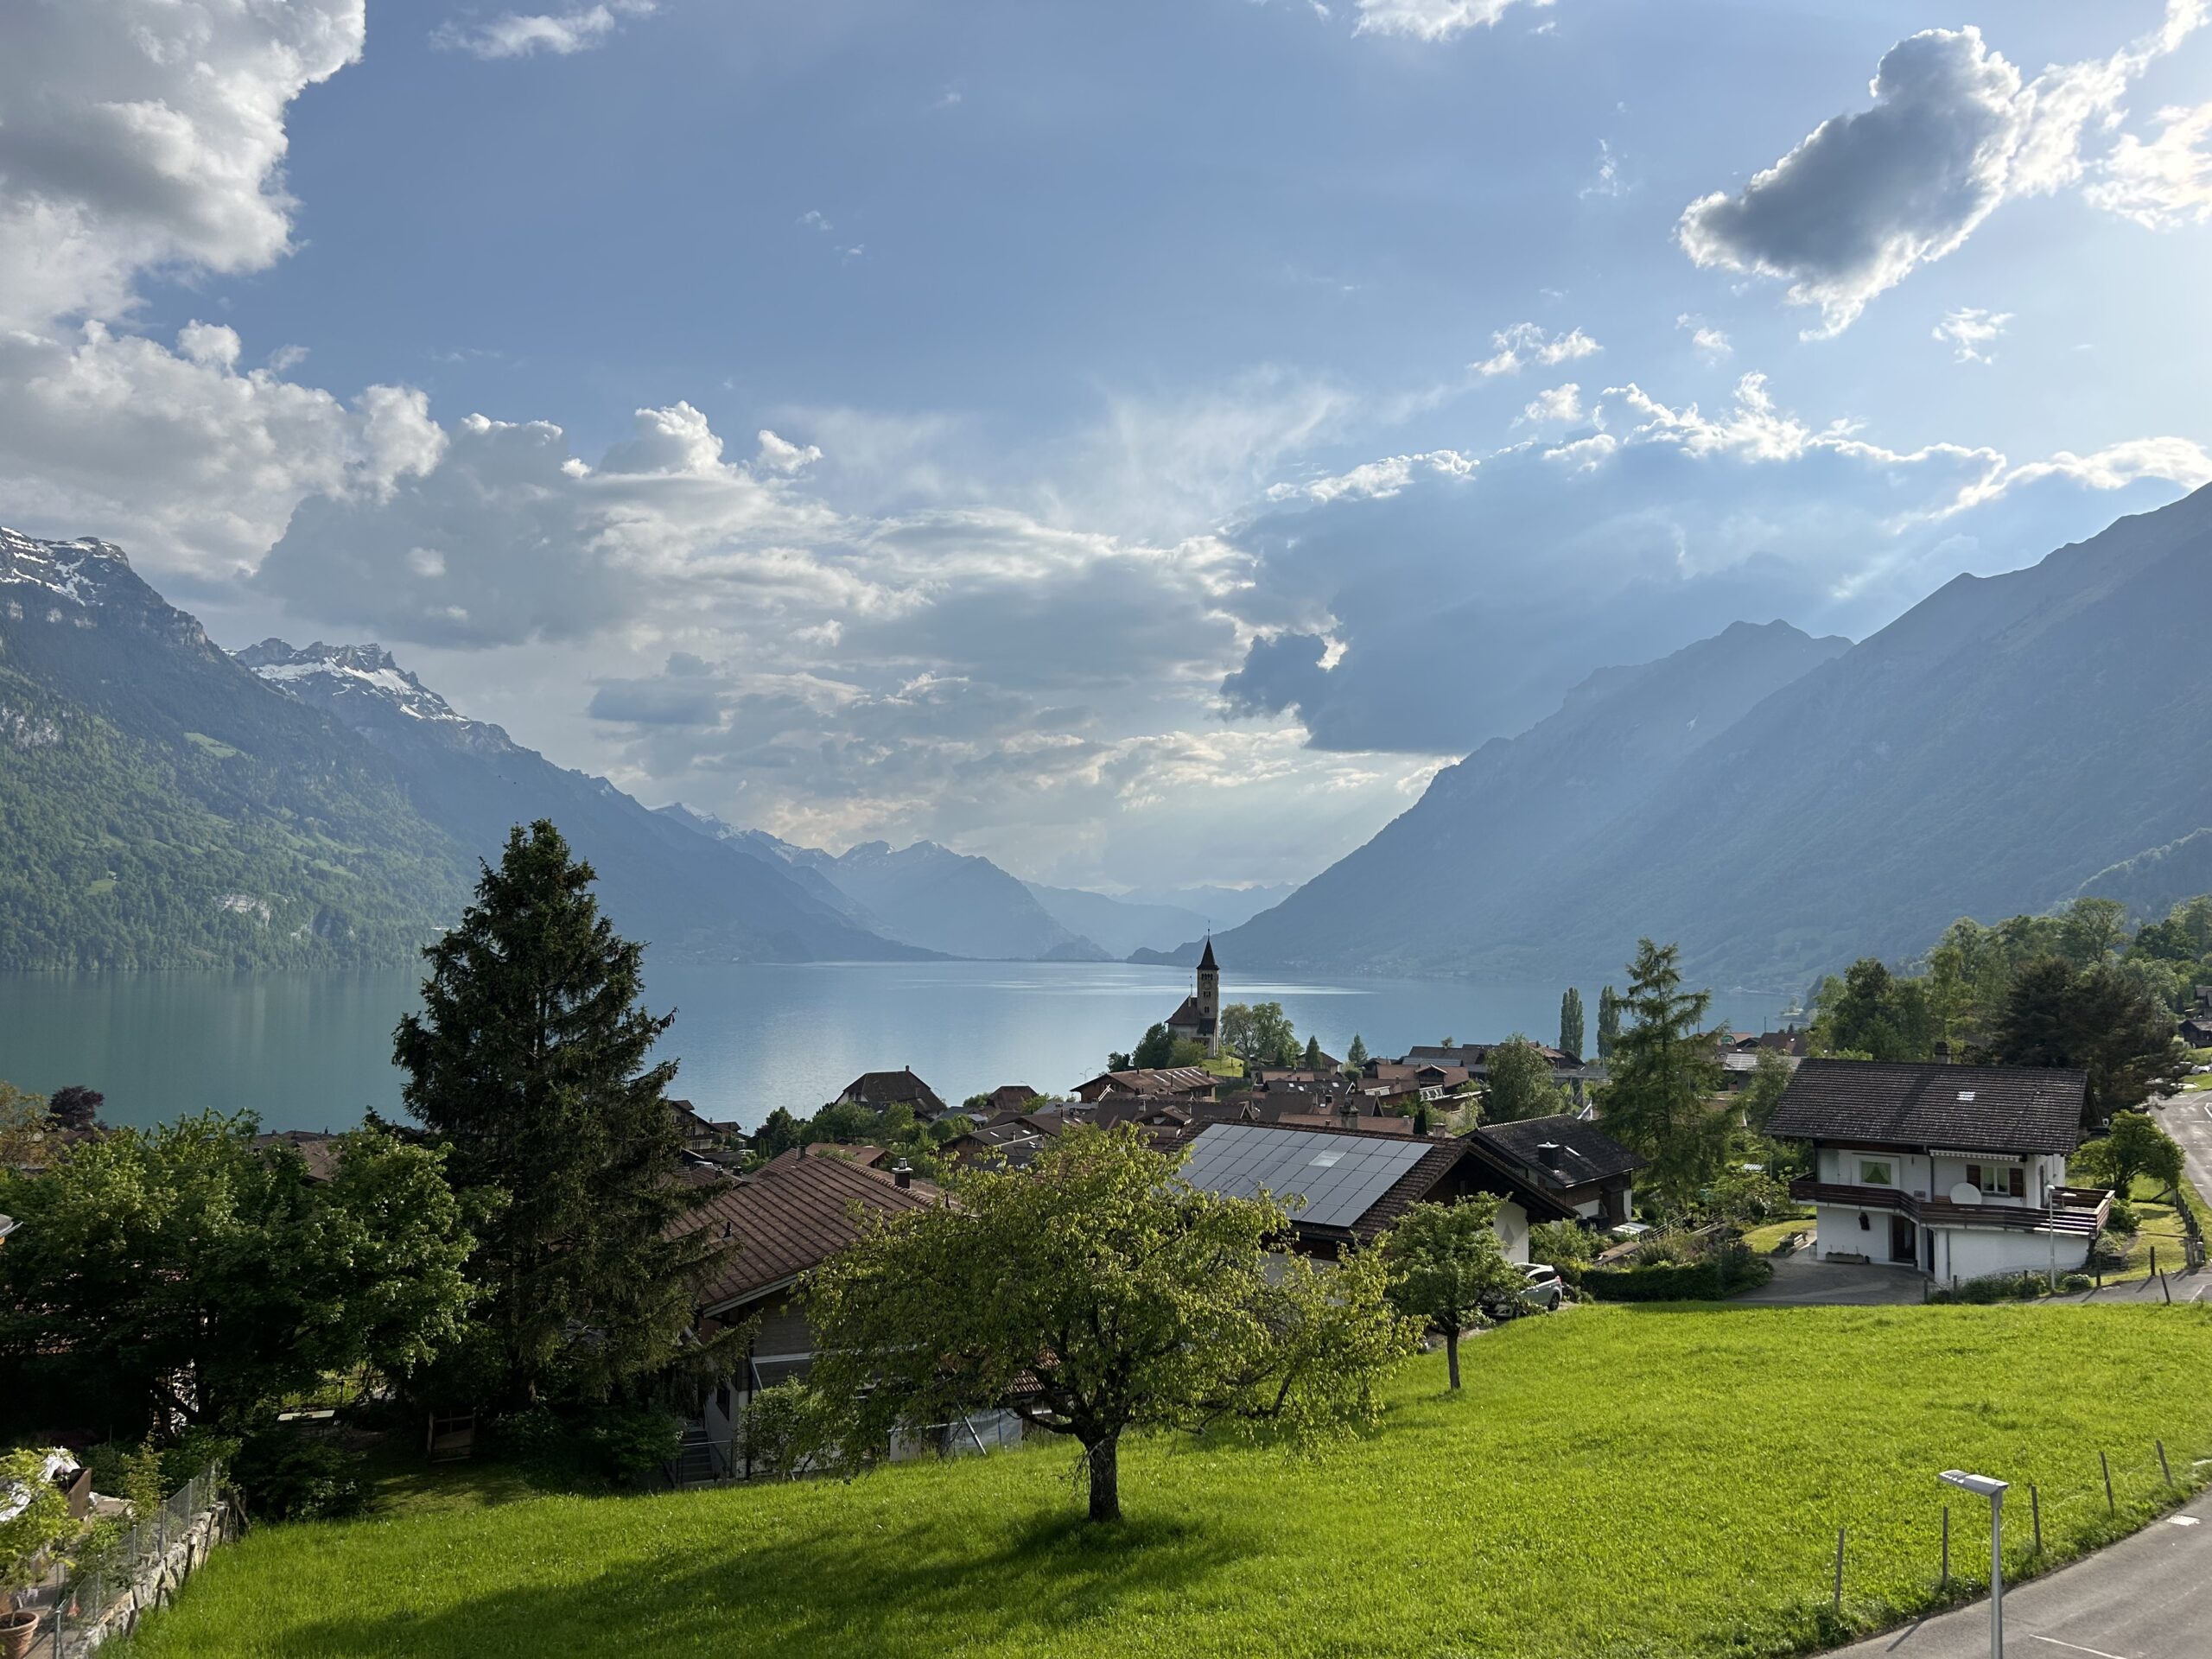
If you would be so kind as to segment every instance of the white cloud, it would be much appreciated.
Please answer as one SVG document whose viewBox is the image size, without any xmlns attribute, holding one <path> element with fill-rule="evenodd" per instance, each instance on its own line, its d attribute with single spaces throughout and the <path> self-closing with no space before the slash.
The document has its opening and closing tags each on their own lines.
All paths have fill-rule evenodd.
<svg viewBox="0 0 2212 1659">
<path fill-rule="evenodd" d="M 1593 355 L 1603 347 L 1578 327 L 1563 334 L 1548 334 L 1535 322 L 1522 322 L 1492 334 L 1493 354 L 1470 365 L 1476 374 L 1489 377 L 1517 373 L 1527 365 L 1554 366 L 1561 363 Z"/>
<path fill-rule="evenodd" d="M 175 264 L 226 273 L 262 269 L 289 251 L 292 201 L 282 186 L 285 105 L 307 86 L 327 78 L 361 53 L 365 0 L 296 0 L 289 5 L 179 3 L 175 0 L 79 0 L 10 7 L 6 52 L 0 52 L 0 327 L 39 331 L 65 317 L 115 317 L 130 308 L 133 275 L 150 264 Z"/>
<path fill-rule="evenodd" d="M 821 460 L 823 452 L 814 445 L 800 446 L 785 440 L 772 430 L 761 429 L 757 435 L 759 448 L 758 465 L 766 470 L 786 475 L 796 473 Z"/>
<path fill-rule="evenodd" d="M 1947 313 L 1932 331 L 1933 338 L 1951 344 L 1956 361 L 1987 363 L 1994 359 L 1988 347 L 2001 336 L 2012 317 L 2011 313 L 1993 313 L 1980 308 L 1959 308 Z"/>
<path fill-rule="evenodd" d="M 1580 385 L 1569 382 L 1541 392 L 1527 404 L 1516 424 L 1573 424 L 1584 419 L 1586 413 L 1581 402 Z"/>
<path fill-rule="evenodd" d="M 1789 302 L 1819 308 L 1822 321 L 1808 337 L 1833 336 L 1849 326 L 1872 301 L 1921 266 L 1954 252 L 2006 198 L 2054 191 L 2078 181 L 2090 165 L 2082 153 L 2089 135 L 2116 124 L 2128 85 L 2205 21 L 2205 0 L 2171 0 L 2164 26 L 2106 59 L 2051 67 L 2030 81 L 1974 28 L 1929 30 L 1897 42 L 1884 57 L 1871 86 L 1872 106 L 1826 122 L 1736 194 L 1718 191 L 1689 204 L 1677 226 L 1678 241 L 1695 264 L 1788 281 Z"/>
<path fill-rule="evenodd" d="M 1626 194 L 1629 188 L 1621 174 L 1619 159 L 1606 139 L 1599 140 L 1599 163 L 1595 178 L 1578 192 L 1583 200 L 1596 197 L 1618 198 Z"/>
<path fill-rule="evenodd" d="M 431 33 L 432 42 L 442 48 L 461 50 L 486 60 L 527 57 L 541 52 L 564 57 L 602 45 L 616 31 L 622 18 L 649 16 L 658 9 L 658 0 L 607 0 L 603 3 L 557 14 L 505 13 L 486 20 L 465 23 L 448 21 Z"/>
<path fill-rule="evenodd" d="M 830 221 L 818 210 L 810 209 L 799 216 L 798 222 L 800 226 L 826 233 L 834 228 Z"/>
<path fill-rule="evenodd" d="M 1716 364 L 1725 360 L 1733 354 L 1733 345 L 1726 332 L 1692 314 L 1684 313 L 1676 316 L 1676 328 L 1691 332 L 1693 346 L 1707 362 Z"/>
<path fill-rule="evenodd" d="M 1495 26 L 1516 3 L 1517 0 L 1357 0 L 1358 16 L 1354 33 L 1403 35 L 1427 41 L 1441 41 L 1477 26 Z M 1533 9 L 1548 6 L 1553 0 L 1527 0 Z"/>
<path fill-rule="evenodd" d="M 2091 203 L 2154 231 L 2212 222 L 2212 102 L 2192 108 L 2166 108 L 2158 113 L 2164 130 L 2148 143 L 2125 133 L 2101 166 L 2101 181 L 2085 191 Z"/>
</svg>

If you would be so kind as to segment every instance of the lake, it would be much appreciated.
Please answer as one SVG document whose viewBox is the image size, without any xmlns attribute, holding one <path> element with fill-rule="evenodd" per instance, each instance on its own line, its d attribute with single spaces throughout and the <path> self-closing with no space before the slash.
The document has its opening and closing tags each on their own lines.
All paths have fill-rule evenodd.
<svg viewBox="0 0 2212 1659">
<path fill-rule="evenodd" d="M 657 967 L 649 972 L 649 1004 L 678 1013 L 662 1049 L 682 1062 L 674 1092 L 712 1118 L 755 1125 L 779 1104 L 803 1116 L 832 1097 L 860 1071 L 910 1066 L 950 1102 L 1011 1082 L 1060 1093 L 1101 1071 L 1109 1051 L 1130 1047 L 1148 1024 L 1166 1018 L 1191 988 L 1188 970 L 1120 964 L 933 963 Z M 41 1094 L 78 1082 L 104 1092 L 107 1122 L 144 1125 L 207 1107 L 256 1111 L 268 1128 L 338 1129 L 358 1124 L 365 1109 L 397 1112 L 400 1081 L 390 1061 L 392 1027 L 417 1001 L 418 973 L 0 975 L 0 1078 Z M 1280 1000 L 1299 1031 L 1340 1057 L 1357 1032 L 1375 1054 L 1396 1055 L 1419 1042 L 1492 1040 L 1522 1030 L 1541 1041 L 1556 1040 L 1560 987 L 1440 981 L 1240 979 L 1224 971 L 1224 1001 Z M 1775 1021 L 1771 999 L 1718 996 L 1714 1014 L 1754 1032 Z M 1583 986 L 1587 1026 L 1594 1035 L 1597 985 Z"/>
</svg>

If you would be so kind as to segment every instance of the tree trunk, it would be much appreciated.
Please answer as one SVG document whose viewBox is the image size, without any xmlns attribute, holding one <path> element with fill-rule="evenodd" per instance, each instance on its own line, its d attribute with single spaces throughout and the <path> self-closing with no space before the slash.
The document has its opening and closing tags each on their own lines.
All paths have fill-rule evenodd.
<svg viewBox="0 0 2212 1659">
<path fill-rule="evenodd" d="M 1122 1518 L 1118 1493 L 1118 1436 L 1110 1436 L 1086 1448 L 1089 1499 L 1089 1519 L 1093 1522 L 1117 1522 Z"/>
<path fill-rule="evenodd" d="M 1461 1386 L 1459 1349 L 1460 1332 L 1456 1322 L 1447 1327 L 1446 1333 L 1450 1389 L 1458 1390 Z"/>
</svg>

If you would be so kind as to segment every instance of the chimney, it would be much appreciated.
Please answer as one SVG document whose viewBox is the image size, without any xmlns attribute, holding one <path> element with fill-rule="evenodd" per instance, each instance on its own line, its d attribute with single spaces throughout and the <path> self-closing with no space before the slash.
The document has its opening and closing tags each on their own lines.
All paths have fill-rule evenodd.
<svg viewBox="0 0 2212 1659">
<path fill-rule="evenodd" d="M 1560 1166 L 1561 1156 L 1561 1148 L 1558 1142 L 1548 1140 L 1539 1144 L 1537 1150 L 1538 1156 L 1542 1164 L 1548 1168 L 1556 1170 Z"/>
<path fill-rule="evenodd" d="M 892 1172 L 895 1185 L 901 1190 L 912 1189 L 913 1170 L 903 1156 L 893 1167 Z"/>
</svg>

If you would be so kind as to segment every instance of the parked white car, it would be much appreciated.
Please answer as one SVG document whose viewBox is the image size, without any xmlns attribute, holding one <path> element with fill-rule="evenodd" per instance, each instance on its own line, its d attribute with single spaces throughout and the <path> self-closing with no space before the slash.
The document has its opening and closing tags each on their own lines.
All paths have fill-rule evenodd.
<svg viewBox="0 0 2212 1659">
<path fill-rule="evenodd" d="M 1522 1293 L 1522 1301 L 1545 1311 L 1555 1311 L 1564 1300 L 1565 1286 L 1556 1269 L 1548 1264 L 1532 1262 L 1522 1266 L 1528 1281 Z"/>
</svg>

